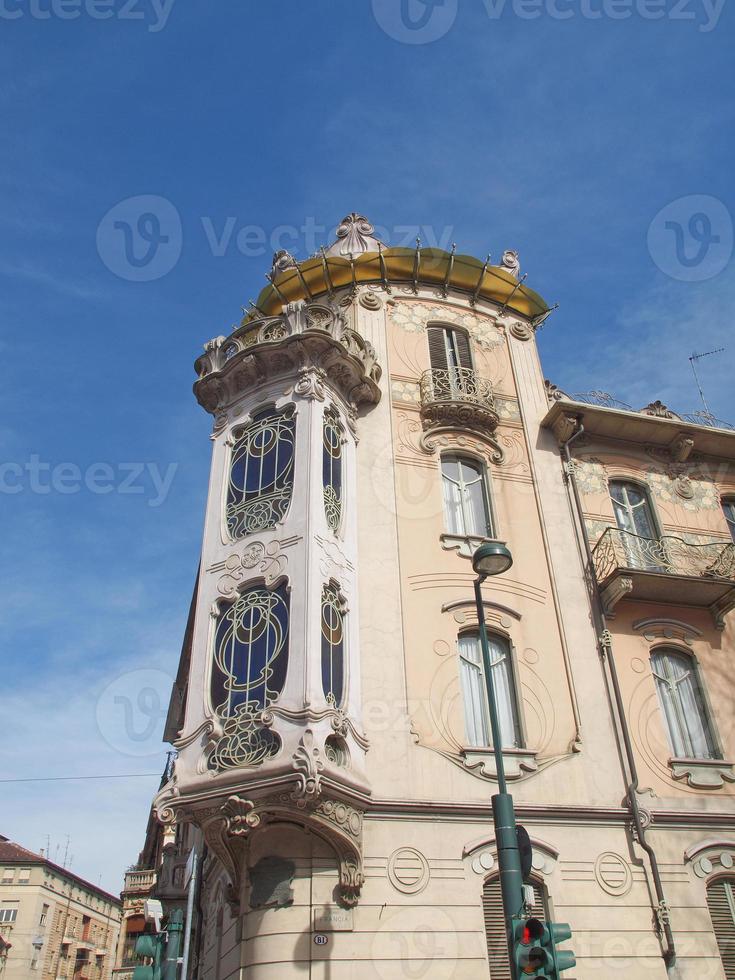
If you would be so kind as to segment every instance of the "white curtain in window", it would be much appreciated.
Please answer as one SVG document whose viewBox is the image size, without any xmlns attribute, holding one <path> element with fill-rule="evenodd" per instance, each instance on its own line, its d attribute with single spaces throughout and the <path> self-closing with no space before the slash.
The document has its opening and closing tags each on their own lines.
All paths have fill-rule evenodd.
<svg viewBox="0 0 735 980">
<path fill-rule="evenodd" d="M 442 476 L 445 517 L 448 533 L 462 535 L 489 536 L 493 533 L 484 472 L 481 464 L 469 459 L 446 455 L 442 460 Z"/>
<path fill-rule="evenodd" d="M 664 716 L 673 756 L 681 758 L 713 758 L 715 754 L 713 740 L 697 678 L 693 661 L 685 655 L 672 651 L 658 651 L 652 657 L 652 666 L 661 708 Z"/>
<path fill-rule="evenodd" d="M 485 685 L 479 635 L 464 635 L 459 638 L 459 647 L 462 690 L 464 703 L 466 736 L 469 745 L 477 747 L 491 746 L 491 738 L 488 707 L 488 698 Z M 510 659 L 509 645 L 499 637 L 490 636 L 489 641 L 492 677 L 497 706 L 502 747 L 517 747 L 519 743 L 517 716 Z"/>
</svg>

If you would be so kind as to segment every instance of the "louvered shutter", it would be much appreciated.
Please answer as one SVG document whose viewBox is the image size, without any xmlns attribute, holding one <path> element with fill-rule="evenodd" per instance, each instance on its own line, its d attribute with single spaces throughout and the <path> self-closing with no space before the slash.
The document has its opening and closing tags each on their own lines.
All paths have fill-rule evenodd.
<svg viewBox="0 0 735 980">
<path fill-rule="evenodd" d="M 445 330 L 441 327 L 428 327 L 428 339 L 431 368 L 434 370 L 447 370 L 448 366 L 445 342 Z"/>
<path fill-rule="evenodd" d="M 452 331 L 457 352 L 460 367 L 470 369 L 472 368 L 472 364 L 470 346 L 468 335 L 462 331 Z"/>
<path fill-rule="evenodd" d="M 735 880 L 720 880 L 709 886 L 707 890 L 707 898 L 709 910 L 725 975 L 728 980 L 735 980 L 735 895 L 733 891 Z"/>
<path fill-rule="evenodd" d="M 510 959 L 507 944 L 500 880 L 496 877 L 486 882 L 483 891 L 483 909 L 491 980 L 511 980 Z M 534 914 L 540 918 L 548 918 L 542 890 L 533 882 L 534 898 Z"/>
</svg>

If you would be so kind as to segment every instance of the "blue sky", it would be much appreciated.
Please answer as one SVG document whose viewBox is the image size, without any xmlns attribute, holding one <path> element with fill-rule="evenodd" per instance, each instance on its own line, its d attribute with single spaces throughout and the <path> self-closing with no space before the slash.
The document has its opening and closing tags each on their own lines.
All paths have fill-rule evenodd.
<svg viewBox="0 0 735 980">
<path fill-rule="evenodd" d="M 278 5 L 241 0 L 135 0 L 134 5 L 102 0 L 4 0 L 0 5 L 3 135 L 0 151 L 0 255 L 3 379 L 0 391 L 3 480 L 0 558 L 3 573 L 0 779 L 161 772 L 160 702 L 176 664 L 198 557 L 210 451 L 210 421 L 191 396 L 192 363 L 206 339 L 228 331 L 244 302 L 258 295 L 279 227 L 316 228 L 317 245 L 349 210 L 366 214 L 396 241 L 418 226 L 426 243 L 457 241 L 459 250 L 480 256 L 516 247 L 532 288 L 560 306 L 539 337 L 546 375 L 568 390 L 606 389 L 638 407 L 657 397 L 683 412 L 700 408 L 687 359 L 692 350 L 728 349 L 700 364 L 712 412 L 735 422 L 730 318 L 735 292 L 731 236 L 733 152 L 733 10 L 722 9 L 715 21 L 704 0 L 678 9 L 694 18 L 674 17 L 674 1 L 628 0 L 628 17 L 606 0 L 539 0 L 537 9 L 481 0 L 447 0 L 435 10 L 407 0 L 406 16 L 442 35 L 429 43 L 403 43 L 385 31 L 401 34 L 400 0 L 286 0 Z M 0 783 L 0 831 L 33 848 L 70 841 L 74 870 L 117 892 L 124 867 L 137 858 L 156 776 L 97 781 Z M 142 227 L 148 236 L 169 235 L 170 272 L 136 282 L 115 248 L 142 194 L 170 201 L 163 225 Z M 282 244 L 304 258 L 312 232 L 299 231 Z M 675 250 L 676 225 L 684 236 L 683 252 Z M 133 727 L 120 721 L 127 704 Z"/>
</svg>

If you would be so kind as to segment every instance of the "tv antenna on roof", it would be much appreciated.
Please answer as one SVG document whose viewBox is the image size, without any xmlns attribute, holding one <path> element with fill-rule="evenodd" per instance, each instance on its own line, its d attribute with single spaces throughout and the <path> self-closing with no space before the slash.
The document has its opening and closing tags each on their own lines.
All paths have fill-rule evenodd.
<svg viewBox="0 0 735 980">
<path fill-rule="evenodd" d="M 699 353 L 694 353 L 688 358 L 690 362 L 701 399 L 706 415 L 711 417 L 711 413 L 705 399 L 704 393 L 695 367 L 695 361 L 708 356 L 723 352 L 726 348 L 719 348 L 707 352 Z"/>
</svg>

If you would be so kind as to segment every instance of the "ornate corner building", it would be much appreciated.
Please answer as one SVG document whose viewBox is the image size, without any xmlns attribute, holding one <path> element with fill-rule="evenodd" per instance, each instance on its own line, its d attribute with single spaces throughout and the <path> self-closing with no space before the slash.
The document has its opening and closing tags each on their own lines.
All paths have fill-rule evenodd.
<svg viewBox="0 0 735 980">
<path fill-rule="evenodd" d="M 508 978 L 490 797 L 496 788 L 470 559 L 480 542 L 501 539 L 515 555 L 512 570 L 483 586 L 505 762 L 518 814 L 532 837 L 537 911 L 572 923 L 579 980 L 625 969 L 631 977 L 735 977 L 722 934 L 735 941 L 735 753 L 729 673 L 735 599 L 735 432 L 712 419 L 676 415 L 657 402 L 639 412 L 600 396 L 570 396 L 544 381 L 534 335 L 550 308 L 524 281 L 516 253 L 507 250 L 498 266 L 439 249 L 390 248 L 378 241 L 367 218 L 352 213 L 341 222 L 336 242 L 305 262 L 277 252 L 266 288 L 231 334 L 210 341 L 196 363 L 195 396 L 213 418 L 211 471 L 201 562 L 165 732 L 178 755 L 154 802 L 162 878 L 173 880 L 163 852 L 181 864 L 194 844 L 203 864 L 196 898 L 190 976 L 211 980 L 308 977 L 341 980 Z M 185 880 L 168 896 L 181 905 Z"/>
</svg>

